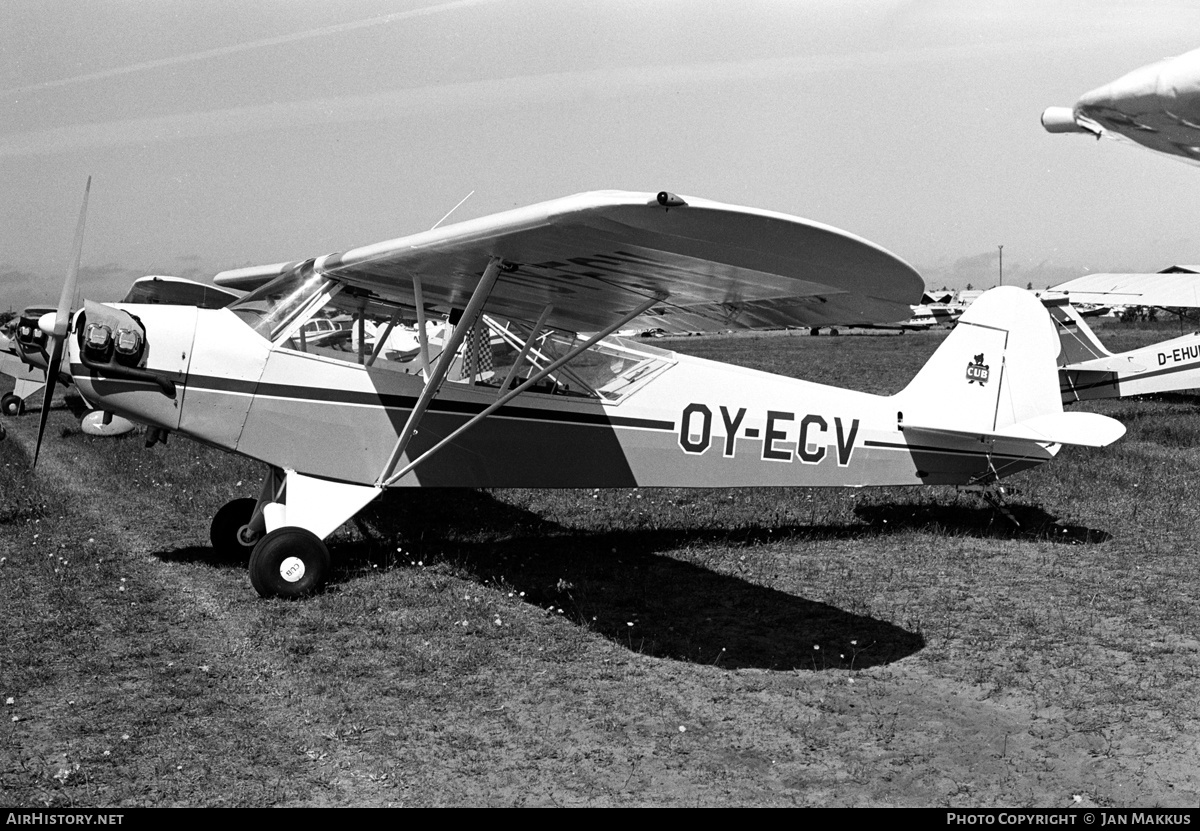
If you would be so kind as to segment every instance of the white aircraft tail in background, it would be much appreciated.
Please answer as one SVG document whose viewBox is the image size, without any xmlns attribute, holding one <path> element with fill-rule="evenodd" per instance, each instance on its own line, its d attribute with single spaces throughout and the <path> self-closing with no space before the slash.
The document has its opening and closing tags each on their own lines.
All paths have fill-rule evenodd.
<svg viewBox="0 0 1200 831">
<path fill-rule="evenodd" d="M 1066 297 L 1042 298 L 1055 323 L 1060 342 L 1060 378 L 1062 401 L 1066 403 L 1082 400 L 1125 397 L 1200 388 L 1200 333 L 1195 332 L 1170 340 L 1115 355 L 1105 347 Z"/>
</svg>

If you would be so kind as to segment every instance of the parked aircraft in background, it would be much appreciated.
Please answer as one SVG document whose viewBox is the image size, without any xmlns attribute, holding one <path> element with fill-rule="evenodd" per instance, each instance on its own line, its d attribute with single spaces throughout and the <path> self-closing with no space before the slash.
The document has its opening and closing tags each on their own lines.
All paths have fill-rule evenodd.
<svg viewBox="0 0 1200 831">
<path fill-rule="evenodd" d="M 1099 274 L 1087 275 L 1056 286 L 1042 298 L 1055 321 L 1061 340 L 1060 362 L 1063 402 L 1089 399 L 1122 397 L 1200 388 L 1200 331 L 1116 355 L 1105 348 L 1074 307 L 1078 303 L 1157 307 L 1175 310 L 1200 308 L 1200 274 L 1173 271 L 1148 274 Z"/>
<path fill-rule="evenodd" d="M 961 316 L 966 308 L 963 304 L 956 302 L 953 293 L 946 293 L 934 296 L 926 292 L 922 294 L 921 303 L 910 305 L 910 317 L 903 321 L 884 324 L 862 324 L 853 328 L 861 328 L 891 331 L 923 331 L 941 327 L 952 327 Z M 809 333 L 813 336 L 819 336 L 821 327 L 813 327 Z M 838 335 L 838 327 L 830 327 L 830 335 Z"/>
<path fill-rule="evenodd" d="M 1126 139 L 1155 151 L 1179 157 L 1193 163 L 1200 161 L 1200 49 L 1163 60 L 1135 70 L 1110 83 L 1084 94 L 1072 108 L 1052 107 L 1045 110 L 1041 120 L 1045 129 L 1052 133 L 1076 132 L 1100 136 L 1106 134 Z"/>
<path fill-rule="evenodd" d="M 998 288 L 978 300 L 911 383 L 895 396 L 875 396 L 694 358 L 609 335 L 627 325 L 675 332 L 887 322 L 902 318 L 923 289 L 921 278 L 908 264 L 859 237 L 797 217 L 668 194 L 603 192 L 576 195 L 278 268 L 278 277 L 223 310 L 93 303 L 72 315 L 73 268 L 57 310 L 41 319 L 84 395 L 98 405 L 150 426 L 159 436 L 174 432 L 262 461 L 267 471 L 259 497 L 234 500 L 217 512 L 209 531 L 216 551 L 248 557 L 251 582 L 262 596 L 299 596 L 320 588 L 329 568 L 325 538 L 388 487 L 506 487 L 984 485 L 1053 459 L 1062 444 L 1107 445 L 1125 432 L 1119 422 L 1093 413 L 1064 412 L 1057 392 L 1056 337 L 1049 317 L 1034 296 L 1017 288 Z M 371 351 L 306 346 L 296 335 L 328 306 L 393 327 L 416 318 L 420 371 L 413 374 L 383 356 L 384 334 Z M 452 327 L 438 354 L 430 354 L 425 323 L 444 316 Z"/>
</svg>

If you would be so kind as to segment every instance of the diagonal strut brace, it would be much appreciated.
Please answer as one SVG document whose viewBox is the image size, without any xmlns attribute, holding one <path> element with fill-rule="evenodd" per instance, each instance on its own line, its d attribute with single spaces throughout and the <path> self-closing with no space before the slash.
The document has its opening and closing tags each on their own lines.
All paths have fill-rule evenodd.
<svg viewBox="0 0 1200 831">
<path fill-rule="evenodd" d="M 452 432 L 416 459 L 412 461 L 397 473 L 389 477 L 385 474 L 396 465 L 392 459 L 379 480 L 385 488 L 390 486 L 413 470 L 459 436 L 526 390 L 606 337 L 656 304 L 662 302 L 662 298 L 656 296 L 649 299 L 594 335 L 582 344 L 572 349 L 568 353 L 531 376 L 521 384 L 500 398 Z"/>
<path fill-rule="evenodd" d="M 465 336 L 478 317 L 498 277 L 502 263 L 501 257 L 492 256 L 464 311 L 463 315 L 451 333 L 410 414 L 385 465 L 376 481 L 377 485 L 384 484 L 403 454 L 426 410 L 438 391 Z M 419 321 L 419 327 L 423 336 L 423 321 Z"/>
</svg>

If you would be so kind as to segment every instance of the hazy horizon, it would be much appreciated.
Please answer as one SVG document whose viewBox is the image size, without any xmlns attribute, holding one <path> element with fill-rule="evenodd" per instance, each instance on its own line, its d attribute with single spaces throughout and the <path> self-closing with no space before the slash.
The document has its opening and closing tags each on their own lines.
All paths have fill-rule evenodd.
<svg viewBox="0 0 1200 831">
<path fill-rule="evenodd" d="M 595 188 L 674 192 L 794 214 L 844 229 L 883 246 L 917 267 L 931 288 L 995 285 L 1002 244 L 1005 283 L 1040 288 L 1092 271 L 1151 271 L 1200 260 L 1195 193 L 1200 170 L 1123 143 L 1044 133 L 1039 115 L 1141 65 L 1196 48 L 1200 6 L 1156 2 L 784 2 L 723 3 L 667 0 L 589 4 L 523 0 L 292 2 L 286 4 L 18 2 L 10 3 L 0 41 L 0 177 L 3 309 L 54 300 L 64 275 L 85 179 L 94 176 L 81 278 L 87 296 L 114 300 L 136 276 L 166 274 L 204 280 L 227 268 L 306 258 L 424 230 L 473 190 L 451 222 Z"/>
</svg>

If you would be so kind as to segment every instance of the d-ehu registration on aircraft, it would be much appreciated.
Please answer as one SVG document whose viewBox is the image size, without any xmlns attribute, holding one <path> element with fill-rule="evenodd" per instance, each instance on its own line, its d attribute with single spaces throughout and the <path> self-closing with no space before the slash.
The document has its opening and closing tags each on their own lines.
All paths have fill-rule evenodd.
<svg viewBox="0 0 1200 831">
<path fill-rule="evenodd" d="M 594 192 L 572 196 L 314 259 L 259 270 L 279 275 L 225 310 L 88 303 L 71 317 L 64 302 L 41 323 L 69 348 L 71 373 L 89 401 L 151 426 L 260 460 L 268 470 L 259 497 L 232 501 L 216 514 L 210 530 L 215 550 L 249 556 L 251 582 L 263 596 L 298 596 L 321 587 L 329 567 L 325 538 L 388 487 L 694 487 L 985 484 L 1052 459 L 1063 444 L 1106 445 L 1124 433 L 1120 423 L 1096 414 L 1063 412 L 1058 393 L 1055 332 L 1040 302 L 1023 290 L 1002 287 L 979 299 L 907 388 L 893 396 L 875 396 L 712 362 L 609 336 L 625 326 L 686 331 L 885 322 L 902 318 L 924 288 L 915 270 L 889 252 L 845 232 L 796 217 L 665 193 Z M 386 331 L 368 354 L 363 336 L 356 354 L 310 346 L 299 337 L 306 322 L 328 307 L 395 325 L 414 318 L 422 350 L 416 364 L 383 359 Z M 436 354 L 427 344 L 425 322 L 444 314 L 454 326 Z"/>
</svg>

